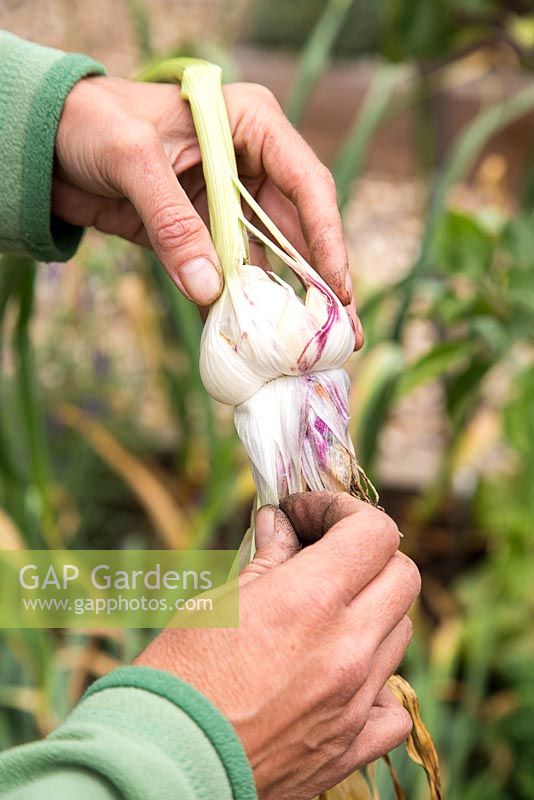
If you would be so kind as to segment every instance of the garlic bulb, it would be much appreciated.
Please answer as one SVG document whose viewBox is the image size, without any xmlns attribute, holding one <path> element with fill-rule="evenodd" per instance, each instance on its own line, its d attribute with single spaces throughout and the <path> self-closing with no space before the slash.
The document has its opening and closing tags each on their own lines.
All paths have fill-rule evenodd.
<svg viewBox="0 0 534 800">
<path fill-rule="evenodd" d="M 177 59 L 148 71 L 148 80 L 180 79 L 183 96 L 189 101 L 200 146 L 209 207 L 211 232 L 225 278 L 224 290 L 209 312 L 201 340 L 200 371 L 206 389 L 216 400 L 235 406 L 234 421 L 250 459 L 260 503 L 276 503 L 288 493 L 310 489 L 343 489 L 376 503 L 376 492 L 357 464 L 348 429 L 348 376 L 341 368 L 353 351 L 355 342 L 354 324 L 329 286 L 295 249 L 238 179 L 232 137 L 222 90 L 219 67 L 193 59 Z M 252 234 L 289 266 L 305 289 L 305 300 L 301 300 L 291 286 L 272 271 L 268 272 L 250 263 L 247 235 Z M 241 210 L 244 201 L 272 238 L 254 226 Z M 252 554 L 253 544 L 246 551 L 246 558 Z"/>
<path fill-rule="evenodd" d="M 252 265 L 241 265 L 235 274 L 228 277 L 222 295 L 210 310 L 201 341 L 200 370 L 205 387 L 212 396 L 223 403 L 237 405 L 249 399 L 268 382 L 281 376 L 299 375 L 340 366 L 347 360 L 354 348 L 354 331 L 350 319 L 335 296 L 319 277 L 311 275 L 304 304 L 290 286 L 274 274 Z"/>
<path fill-rule="evenodd" d="M 234 414 L 236 429 L 248 453 L 258 494 L 258 504 L 278 504 L 281 498 L 295 492 L 310 490 L 344 491 L 363 494 L 370 487 L 364 487 L 365 477 L 357 465 L 353 445 L 348 432 L 348 392 L 351 385 L 348 376 L 343 369 L 334 369 L 297 377 L 281 377 L 266 384 L 248 400 L 236 407 Z"/>
</svg>

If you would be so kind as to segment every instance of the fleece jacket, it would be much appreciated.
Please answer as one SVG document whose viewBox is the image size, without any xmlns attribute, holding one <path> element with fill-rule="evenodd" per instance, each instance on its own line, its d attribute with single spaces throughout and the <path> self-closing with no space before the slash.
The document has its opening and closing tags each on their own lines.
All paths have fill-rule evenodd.
<svg viewBox="0 0 534 800">
<path fill-rule="evenodd" d="M 0 756 L 0 799 L 5 800 L 130 800 L 256 800 L 257 796 L 251 769 L 241 744 L 231 725 L 204 696 L 172 675 L 144 667 L 123 667 L 112 672 L 92 685 L 78 705 L 63 724 L 44 740 L 4 751 Z"/>
<path fill-rule="evenodd" d="M 86 76 L 105 73 L 104 67 L 84 55 L 64 52 L 27 42 L 5 31 L 0 31 L 0 252 L 23 252 L 43 261 L 66 261 L 73 255 L 81 239 L 83 229 L 67 224 L 51 214 L 51 191 L 56 131 L 65 99 L 75 83 Z"/>
<path fill-rule="evenodd" d="M 119 800 L 254 800 L 257 796 L 252 772 L 240 741 L 231 725 L 203 695 L 171 674 L 140 667 L 127 667 L 116 670 L 94 684 L 64 723 L 45 739 L 0 753 L 0 799 L 5 800 Z M 105 73 L 104 67 L 83 55 L 66 53 L 27 42 L 0 30 L 0 252 L 26 253 L 37 259 L 65 261 L 73 255 L 84 231 L 56 219 L 51 213 L 51 190 L 56 132 L 65 98 L 76 82 L 86 76 Z"/>
</svg>

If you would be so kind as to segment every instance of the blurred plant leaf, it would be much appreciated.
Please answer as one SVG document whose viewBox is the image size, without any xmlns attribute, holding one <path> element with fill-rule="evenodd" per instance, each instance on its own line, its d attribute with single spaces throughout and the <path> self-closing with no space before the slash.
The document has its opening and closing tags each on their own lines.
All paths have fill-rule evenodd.
<svg viewBox="0 0 534 800">
<path fill-rule="evenodd" d="M 145 61 L 152 58 L 154 54 L 152 43 L 149 6 L 145 0 L 125 0 L 126 7 L 135 36 L 138 52 L 141 60 Z"/>
<path fill-rule="evenodd" d="M 453 29 L 449 3 L 445 0 L 436 0 L 430 3 L 425 0 L 413 0 L 409 2 L 402 0 L 391 0 L 387 7 L 388 17 L 386 48 L 388 55 L 395 60 L 408 55 L 420 59 L 429 58 L 443 53 L 446 49 Z"/>
<path fill-rule="evenodd" d="M 25 549 L 24 539 L 23 535 L 14 522 L 5 511 L 0 508 L 0 550 L 18 550 Z"/>
<path fill-rule="evenodd" d="M 42 700 L 42 694 L 39 690 L 29 687 L 21 687 L 0 685 L 0 705 L 20 710 L 29 713 L 36 713 Z"/>
<path fill-rule="evenodd" d="M 508 327 L 489 313 L 483 314 L 476 314 L 471 308 L 471 317 L 469 325 L 472 334 L 480 340 L 480 345 L 483 341 L 492 352 L 501 351 L 505 348 L 510 338 L 510 328 Z"/>
<path fill-rule="evenodd" d="M 59 421 L 77 430 L 95 450 L 111 469 L 117 473 L 130 487 L 149 516 L 162 543 L 170 549 L 183 549 L 192 545 L 190 527 L 188 517 L 178 506 L 164 484 L 160 482 L 145 463 L 119 443 L 105 427 L 82 410 L 70 405 L 63 405 L 56 410 L 56 415 Z"/>
<path fill-rule="evenodd" d="M 328 65 L 331 52 L 353 0 L 327 0 L 324 10 L 318 21 L 301 54 L 297 68 L 297 72 L 285 110 L 288 118 L 295 126 L 299 123 L 308 100 L 317 81 Z"/>
<path fill-rule="evenodd" d="M 500 416 L 496 411 L 488 408 L 478 407 L 474 412 L 471 418 L 459 431 L 451 453 L 451 472 L 453 476 L 460 472 L 466 473 L 466 469 L 472 473 L 477 470 L 482 462 L 492 454 L 498 444 L 501 429 Z"/>
<path fill-rule="evenodd" d="M 19 447 L 25 450 L 28 463 L 23 473 L 20 468 L 10 440 L 10 431 L 3 414 L 0 420 L 0 446 L 2 450 L 0 464 L 6 483 L 15 494 L 19 509 L 23 509 L 24 524 L 28 523 L 28 515 L 32 517 L 33 524 L 31 534 L 35 535 L 34 545 L 41 544 L 42 538 L 50 547 L 60 547 L 62 543 L 56 522 L 52 499 L 53 477 L 42 405 L 34 361 L 34 353 L 29 330 L 34 304 L 34 288 L 36 264 L 30 257 L 15 255 L 1 257 L 0 268 L 0 325 L 3 329 L 5 311 L 10 303 L 16 311 L 16 319 L 11 343 L 15 362 L 16 386 L 20 425 Z"/>
<path fill-rule="evenodd" d="M 358 460 L 366 470 L 371 471 L 376 449 L 377 440 L 391 407 L 396 385 L 404 367 L 404 358 L 401 348 L 394 344 L 384 342 L 373 349 L 363 363 L 363 367 L 358 376 L 358 391 L 353 403 L 352 430 L 354 438 L 358 444 L 357 453 Z"/>
<path fill-rule="evenodd" d="M 399 68 L 388 65 L 380 67 L 367 90 L 360 109 L 335 161 L 332 170 L 336 184 L 340 209 L 343 210 L 350 197 L 351 187 L 361 173 L 365 157 L 373 135 L 384 119 L 386 113 L 389 109 L 394 91 L 398 84 L 400 72 Z"/>
<path fill-rule="evenodd" d="M 432 262 L 435 238 L 444 210 L 448 191 L 472 166 L 475 160 L 490 137 L 524 115 L 534 110 L 534 86 L 528 86 L 504 102 L 495 104 L 481 113 L 460 132 L 452 146 L 449 156 L 434 185 L 431 195 L 424 233 L 419 254 L 408 276 L 402 283 L 403 300 L 393 328 L 393 338 L 399 341 L 406 316 L 409 310 L 419 276 L 427 271 Z"/>
<path fill-rule="evenodd" d="M 508 290 L 508 299 L 518 308 L 522 308 L 528 315 L 530 322 L 534 321 L 534 268 L 531 272 L 520 272 L 516 271 L 510 274 L 510 282 Z"/>
<path fill-rule="evenodd" d="M 493 365 L 493 361 L 484 355 L 475 354 L 466 368 L 449 377 L 445 383 L 446 405 L 448 414 L 455 427 L 459 428 L 464 422 L 480 395 L 482 380 Z"/>
<path fill-rule="evenodd" d="M 522 17 L 516 14 L 512 14 L 508 22 L 508 27 L 511 34 L 519 45 L 524 48 L 534 51 L 534 14 Z"/>
<path fill-rule="evenodd" d="M 434 256 L 438 267 L 443 268 L 447 273 L 475 276 L 483 275 L 489 270 L 493 253 L 493 243 L 492 239 L 471 216 L 457 212 L 449 211 L 444 216 L 437 229 Z"/>
<path fill-rule="evenodd" d="M 428 381 L 444 375 L 450 368 L 462 363 L 476 351 L 476 341 L 468 338 L 443 342 L 434 346 L 431 350 L 414 363 L 407 366 L 403 371 L 402 375 L 397 382 L 395 390 L 395 397 L 399 398 L 411 391 L 418 386 Z"/>
<path fill-rule="evenodd" d="M 503 230 L 499 243 L 501 248 L 508 253 L 512 261 L 513 265 L 520 269 L 531 270 L 534 268 L 534 213 L 531 212 L 527 213 L 523 212 L 515 215 L 508 223 Z"/>
<path fill-rule="evenodd" d="M 505 435 L 510 445 L 522 455 L 525 459 L 529 459 L 534 468 L 534 363 L 530 362 L 528 369 L 515 378 L 512 398 L 504 410 L 503 414 Z"/>
<path fill-rule="evenodd" d="M 18 317 L 15 329 L 14 341 L 18 364 L 17 375 L 18 392 L 25 432 L 33 481 L 38 494 L 42 536 L 49 547 L 60 548 L 63 544 L 55 517 L 52 499 L 53 478 L 43 411 L 39 394 L 38 381 L 34 360 L 34 355 L 29 328 L 34 308 L 34 288 L 36 269 L 36 264 L 33 259 L 20 257 L 19 262 L 20 276 Z"/>
</svg>

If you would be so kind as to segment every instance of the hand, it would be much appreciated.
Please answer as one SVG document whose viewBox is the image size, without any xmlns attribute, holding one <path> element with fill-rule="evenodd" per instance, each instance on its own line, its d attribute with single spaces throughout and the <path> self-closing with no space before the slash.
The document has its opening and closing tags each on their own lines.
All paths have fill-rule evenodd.
<svg viewBox="0 0 534 800">
<path fill-rule="evenodd" d="M 202 306 L 210 303 L 221 293 L 222 281 L 216 255 L 206 225 L 208 220 L 206 195 L 200 161 L 200 153 L 189 107 L 176 85 L 142 84 L 98 75 L 78 82 L 66 99 L 56 139 L 57 167 L 53 185 L 53 212 L 71 224 L 90 226 L 152 248 L 182 293 Z M 291 241 L 327 280 L 346 307 L 354 301 L 333 178 L 285 117 L 270 90 L 255 84 L 232 84 L 224 88 L 241 178 Z"/>
<path fill-rule="evenodd" d="M 406 613 L 420 590 L 420 576 L 414 563 L 398 551 L 399 535 L 396 525 L 386 514 L 343 493 L 320 492 L 291 495 L 282 505 L 285 512 L 268 506 L 261 509 L 256 520 L 257 556 L 240 577 L 240 626 L 236 629 L 166 629 L 141 655 L 136 663 L 166 670 L 190 683 L 209 698 L 230 720 L 242 741 L 250 761 L 261 800 L 308 800 L 344 779 L 347 775 L 399 745 L 411 731 L 411 719 L 384 685 L 405 654 L 411 635 L 411 626 Z M 320 540 L 302 550 L 296 535 L 305 540 Z"/>
</svg>

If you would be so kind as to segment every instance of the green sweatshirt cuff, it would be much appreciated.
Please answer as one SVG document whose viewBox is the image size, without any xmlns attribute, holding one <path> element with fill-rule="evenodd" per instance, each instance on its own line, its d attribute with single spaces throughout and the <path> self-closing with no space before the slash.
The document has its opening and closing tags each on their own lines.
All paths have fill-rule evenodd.
<svg viewBox="0 0 534 800">
<path fill-rule="evenodd" d="M 24 41 L 4 31 L 0 31 L 0 178 L 3 190 L 0 196 L 0 252 L 25 252 L 40 260 L 66 261 L 75 253 L 84 229 L 65 223 L 51 214 L 51 193 L 56 133 L 65 99 L 75 83 L 86 76 L 106 73 L 102 65 L 81 54 L 70 54 Z"/>
<path fill-rule="evenodd" d="M 186 713 L 203 732 L 218 755 L 223 765 L 235 800 L 256 800 L 257 796 L 253 774 L 240 740 L 229 722 L 211 703 L 208 699 L 188 684 L 165 672 L 145 667 L 123 667 L 112 672 L 92 685 L 82 699 L 82 704 L 87 699 L 102 691 L 127 687 L 139 689 L 155 694 L 169 701 Z"/>
</svg>

